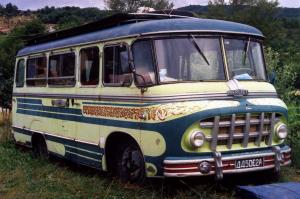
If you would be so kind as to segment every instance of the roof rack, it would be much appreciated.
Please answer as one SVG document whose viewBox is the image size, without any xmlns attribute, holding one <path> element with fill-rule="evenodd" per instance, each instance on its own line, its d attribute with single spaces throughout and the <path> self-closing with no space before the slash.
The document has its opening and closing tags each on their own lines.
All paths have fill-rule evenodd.
<svg viewBox="0 0 300 199">
<path fill-rule="evenodd" d="M 185 18 L 190 16 L 184 16 L 167 14 L 155 13 L 118 13 L 100 20 L 80 26 L 60 31 L 50 33 L 39 36 L 29 39 L 26 46 L 28 46 L 47 42 L 61 39 L 78 35 L 107 28 L 119 25 L 131 23 L 135 23 L 143 21 L 152 20 L 156 20 L 172 18 Z"/>
</svg>

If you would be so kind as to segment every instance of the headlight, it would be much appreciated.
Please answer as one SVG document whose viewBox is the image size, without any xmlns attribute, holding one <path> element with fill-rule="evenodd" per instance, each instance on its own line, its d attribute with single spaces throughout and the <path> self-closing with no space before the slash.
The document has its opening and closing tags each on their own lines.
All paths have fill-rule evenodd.
<svg viewBox="0 0 300 199">
<path fill-rule="evenodd" d="M 286 138 L 288 133 L 287 126 L 284 124 L 279 124 L 281 125 L 277 126 L 276 130 L 276 134 L 279 139 L 284 139 Z"/>
<path fill-rule="evenodd" d="M 190 144 L 194 147 L 200 147 L 204 144 L 205 138 L 204 134 L 203 133 L 199 131 L 196 131 L 192 133 L 190 137 Z"/>
</svg>

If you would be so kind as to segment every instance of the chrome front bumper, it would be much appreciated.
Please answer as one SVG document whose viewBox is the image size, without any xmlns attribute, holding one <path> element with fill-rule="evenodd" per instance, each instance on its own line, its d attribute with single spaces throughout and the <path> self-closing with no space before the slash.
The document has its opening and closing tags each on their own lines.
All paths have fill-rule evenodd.
<svg viewBox="0 0 300 199">
<path fill-rule="evenodd" d="M 213 152 L 211 156 L 201 157 L 191 159 L 183 158 L 166 158 L 164 161 L 164 176 L 169 177 L 177 177 L 200 176 L 214 175 L 219 180 L 223 178 L 223 174 L 235 173 L 239 173 L 263 170 L 270 169 L 274 169 L 275 172 L 279 172 L 281 166 L 285 166 L 291 164 L 291 148 L 286 145 L 281 147 L 277 146 L 274 146 L 268 149 L 261 151 L 245 152 L 226 154 L 223 155 L 221 152 Z M 250 159 L 252 158 L 263 158 L 263 166 L 257 167 L 238 169 L 235 168 L 235 160 Z M 211 166 L 211 170 L 207 173 L 201 173 L 199 167 L 202 162 L 208 162 Z"/>
</svg>

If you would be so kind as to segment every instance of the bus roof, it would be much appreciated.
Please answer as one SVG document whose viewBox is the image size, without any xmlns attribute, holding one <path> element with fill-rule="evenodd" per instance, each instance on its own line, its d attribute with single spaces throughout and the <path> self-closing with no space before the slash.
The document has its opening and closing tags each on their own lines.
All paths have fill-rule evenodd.
<svg viewBox="0 0 300 199">
<path fill-rule="evenodd" d="M 162 33 L 194 33 L 198 32 L 207 33 L 215 33 L 236 34 L 249 35 L 259 37 L 264 37 L 261 31 L 251 26 L 243 24 L 221 20 L 205 19 L 175 15 L 153 14 L 117 14 L 102 20 L 74 28 L 62 31 L 51 33 L 31 40 L 26 47 L 20 50 L 17 54 L 17 56 L 21 56 L 53 50 L 61 48 L 77 46 L 83 44 L 93 43 L 105 40 L 111 40 L 119 38 L 134 37 Z"/>
</svg>

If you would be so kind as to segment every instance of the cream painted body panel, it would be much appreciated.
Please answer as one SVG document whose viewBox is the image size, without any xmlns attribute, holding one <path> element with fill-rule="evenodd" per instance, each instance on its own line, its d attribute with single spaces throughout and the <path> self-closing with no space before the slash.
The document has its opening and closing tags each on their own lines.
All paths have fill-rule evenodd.
<svg viewBox="0 0 300 199">
<path fill-rule="evenodd" d="M 107 117 L 99 116 L 95 118 L 100 118 L 118 121 L 141 122 L 139 123 L 154 124 L 174 120 L 200 111 L 212 109 L 239 106 L 239 102 L 232 100 L 230 101 L 214 100 L 213 95 L 220 95 L 227 96 L 226 92 L 229 90 L 226 82 L 209 82 L 187 83 L 168 84 L 155 86 L 147 88 L 146 92 L 142 94 L 140 89 L 135 87 L 134 83 L 129 87 L 114 87 L 104 86 L 101 79 L 102 75 L 102 70 L 99 72 L 100 81 L 99 85 L 91 87 L 82 86 L 79 82 L 80 72 L 76 73 L 77 84 L 73 87 L 61 88 L 63 87 L 31 87 L 17 88 L 14 86 L 14 94 L 30 94 L 35 96 L 25 98 L 42 99 L 42 106 L 53 107 L 52 100 L 60 99 L 69 101 L 73 100 L 74 104 L 69 105 L 69 109 L 81 109 L 83 117 L 96 117 L 83 114 L 83 102 L 96 103 L 107 103 L 109 107 L 122 107 L 124 112 L 127 110 L 134 109 L 138 113 L 134 119 L 130 118 Z M 17 113 L 17 98 L 24 98 L 19 96 L 14 98 L 13 105 L 13 126 L 24 128 L 43 133 L 61 137 L 65 139 L 76 141 L 83 143 L 88 143 L 104 150 L 107 137 L 114 132 L 122 132 L 131 136 L 139 145 L 142 152 L 145 156 L 154 157 L 162 156 L 170 143 L 166 143 L 165 139 L 160 133 L 155 131 L 141 130 L 138 128 L 131 128 L 115 127 L 103 125 L 83 123 L 52 118 L 28 115 Z M 249 90 L 249 93 L 256 92 L 276 93 L 275 88 L 267 82 L 247 81 L 241 83 L 242 87 Z M 167 96 L 171 98 L 176 97 L 187 96 L 186 101 L 190 95 L 211 95 L 210 100 L 198 101 L 200 100 L 164 103 L 156 103 L 162 98 Z M 64 156 L 66 152 L 65 145 L 57 142 L 47 140 L 47 146 L 49 151 Z M 101 55 L 103 54 L 103 46 L 109 44 L 114 44 L 120 42 L 130 44 L 135 40 L 127 39 L 86 46 L 76 47 L 72 50 L 78 55 L 81 48 L 95 46 L 99 47 Z M 156 165 L 146 161 L 148 176 L 154 176 L 157 171 Z M 19 142 L 31 142 L 31 136 L 15 133 L 15 139 Z M 269 105 L 269 99 L 248 99 L 252 104 L 263 105 Z M 274 99 L 273 103 L 277 106 L 286 108 L 285 104 L 279 99 Z M 100 161 L 102 165 L 102 169 L 107 170 L 105 155 Z M 146 121 L 141 121 L 138 117 L 144 114 L 148 115 L 150 119 Z M 79 71 L 79 56 L 77 56 L 76 62 L 76 71 Z M 100 69 L 102 69 L 103 56 L 100 56 Z M 197 152 L 209 152 L 208 146 L 205 149 Z M 146 107 L 140 106 L 149 103 L 155 103 Z M 64 51 L 70 49 L 62 49 L 54 52 Z M 47 112 L 41 110 L 35 112 Z M 102 105 L 91 105 L 97 107 Z M 45 54 L 49 57 L 49 52 Z M 126 106 L 121 104 L 126 102 Z M 64 115 L 73 115 L 68 113 Z M 131 108 L 125 107 L 130 105 Z M 182 147 L 186 151 L 190 151 Z M 119 99 L 112 99 L 117 97 Z M 17 61 L 22 58 L 21 56 Z"/>
</svg>

